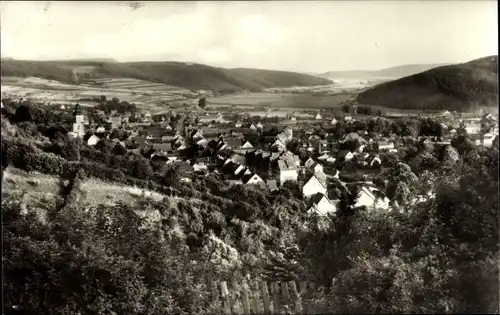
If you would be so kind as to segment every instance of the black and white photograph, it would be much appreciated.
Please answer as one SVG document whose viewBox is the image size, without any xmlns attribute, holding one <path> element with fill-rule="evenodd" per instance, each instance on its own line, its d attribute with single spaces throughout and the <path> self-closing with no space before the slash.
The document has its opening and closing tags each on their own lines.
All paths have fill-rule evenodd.
<svg viewBox="0 0 500 315">
<path fill-rule="evenodd" d="M 2 314 L 26 315 L 395 314 L 500 314 L 498 19 L 497 0 L 430 1 L 380 0 L 280 1 L 0 1 L 1 116 Z"/>
</svg>

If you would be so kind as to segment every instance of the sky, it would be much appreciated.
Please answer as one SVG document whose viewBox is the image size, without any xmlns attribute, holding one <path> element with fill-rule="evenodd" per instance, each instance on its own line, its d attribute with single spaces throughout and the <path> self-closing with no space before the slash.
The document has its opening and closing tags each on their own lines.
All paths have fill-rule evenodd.
<svg viewBox="0 0 500 315">
<path fill-rule="evenodd" d="M 96 58 L 112 58 L 118 61 L 185 61 L 224 67 L 244 67 L 319 73 L 336 70 L 372 70 L 406 64 L 457 63 L 498 54 L 497 2 L 476 0 L 461 1 L 258 1 L 148 2 L 141 2 L 139 6 L 132 6 L 127 2 L 78 2 L 64 1 L 58 2 L 0 1 L 1 56 L 27 60 L 42 60 Z"/>
</svg>

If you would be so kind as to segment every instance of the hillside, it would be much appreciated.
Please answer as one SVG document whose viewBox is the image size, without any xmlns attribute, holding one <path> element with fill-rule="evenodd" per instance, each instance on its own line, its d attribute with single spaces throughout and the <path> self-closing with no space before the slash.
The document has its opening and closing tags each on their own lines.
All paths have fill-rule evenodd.
<svg viewBox="0 0 500 315">
<path fill-rule="evenodd" d="M 411 75 L 425 71 L 439 66 L 443 66 L 445 64 L 414 64 L 412 65 L 402 65 L 383 69 L 370 71 L 368 70 L 337 71 L 332 71 L 321 74 L 319 76 L 324 78 L 333 79 L 348 79 L 371 80 L 375 79 L 384 78 L 396 79 Z"/>
<path fill-rule="evenodd" d="M 393 81 L 380 84 L 358 95 L 358 102 L 362 104 L 378 105 L 393 108 L 439 110 L 443 109 L 454 110 L 465 110 L 474 105 L 485 106 L 497 106 L 498 88 L 497 74 L 498 70 L 498 56 L 491 56 L 461 64 L 438 67 L 430 70 Z"/>
<path fill-rule="evenodd" d="M 176 62 L 138 62 L 124 63 L 76 60 L 72 61 L 35 61 L 1 60 L 1 75 L 27 77 L 32 76 L 64 82 L 73 82 L 72 75 L 75 71 L 80 79 L 89 80 L 108 77 L 117 78 L 130 78 L 144 80 L 197 90 L 210 90 L 232 92 L 245 90 L 258 91 L 265 88 L 297 86 L 309 86 L 331 84 L 330 80 L 322 78 L 291 72 L 260 70 L 256 69 L 229 69 L 212 67 L 200 64 Z"/>
</svg>

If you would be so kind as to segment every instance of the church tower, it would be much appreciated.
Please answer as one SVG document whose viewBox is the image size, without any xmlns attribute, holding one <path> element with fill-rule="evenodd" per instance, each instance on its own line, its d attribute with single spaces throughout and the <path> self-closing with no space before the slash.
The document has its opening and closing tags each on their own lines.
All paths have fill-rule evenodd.
<svg viewBox="0 0 500 315">
<path fill-rule="evenodd" d="M 83 138 L 84 134 L 85 134 L 84 123 L 84 116 L 82 112 L 79 104 L 77 103 L 75 107 L 75 110 L 73 114 L 75 117 L 75 122 L 73 125 L 73 132 L 76 138 Z"/>
</svg>

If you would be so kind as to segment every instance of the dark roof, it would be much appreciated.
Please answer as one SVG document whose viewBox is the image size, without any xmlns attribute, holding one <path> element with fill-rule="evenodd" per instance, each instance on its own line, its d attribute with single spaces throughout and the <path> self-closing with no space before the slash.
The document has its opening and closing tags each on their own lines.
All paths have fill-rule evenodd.
<svg viewBox="0 0 500 315">
<path fill-rule="evenodd" d="M 157 151 L 170 152 L 172 151 L 172 145 L 169 143 L 154 143 L 156 144 L 152 144 L 153 149 Z"/>
<path fill-rule="evenodd" d="M 344 158 L 351 152 L 348 150 L 341 150 L 337 153 L 337 157 L 340 158 Z"/>
<path fill-rule="evenodd" d="M 205 136 L 215 135 L 216 137 L 219 133 L 219 129 L 217 128 L 203 128 L 202 130 L 202 134 Z"/>
<path fill-rule="evenodd" d="M 275 180 L 268 180 L 267 183 L 268 188 L 272 191 L 277 190 L 278 190 L 277 181 Z"/>
<path fill-rule="evenodd" d="M 320 202 L 323 197 L 325 197 L 322 193 L 318 193 L 314 195 L 313 195 L 311 199 L 311 202 L 316 203 L 316 204 Z"/>
<path fill-rule="evenodd" d="M 233 147 L 238 148 L 243 144 L 241 138 L 233 137 L 226 137 L 228 138 L 223 138 L 223 142 L 229 146 L 229 147 Z"/>
</svg>

